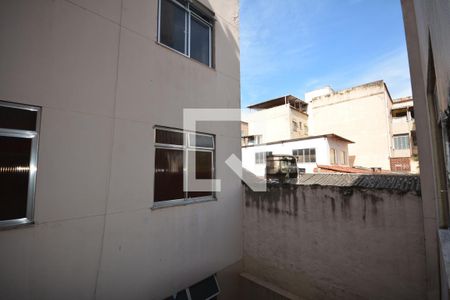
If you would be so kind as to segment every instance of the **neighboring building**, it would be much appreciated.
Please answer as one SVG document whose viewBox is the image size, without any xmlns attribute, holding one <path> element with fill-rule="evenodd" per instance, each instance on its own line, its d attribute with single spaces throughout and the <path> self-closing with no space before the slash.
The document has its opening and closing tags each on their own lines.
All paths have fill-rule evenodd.
<svg viewBox="0 0 450 300">
<path fill-rule="evenodd" d="M 241 137 L 248 136 L 248 123 L 246 122 L 241 121 Z"/>
<path fill-rule="evenodd" d="M 239 4 L 234 0 L 156 1 L 6 0 L 0 1 L 1 41 L 0 93 L 0 118 L 0 299 L 163 299 L 204 279 L 210 279 L 195 287 L 197 293 L 201 286 L 216 283 L 211 275 L 218 274 L 219 286 L 221 271 L 242 258 L 242 224 L 241 181 L 224 162 L 231 154 L 240 154 L 240 136 L 235 123 L 200 122 L 197 144 L 187 143 L 195 133 L 183 131 L 183 108 L 240 108 L 239 33 Z M 197 173 L 203 178 L 221 178 L 222 191 L 184 192 L 183 187 L 184 153 L 194 154 L 199 166 Z"/>
<path fill-rule="evenodd" d="M 418 172 L 417 151 L 415 144 L 415 129 L 413 103 L 412 97 L 392 100 L 386 85 L 382 80 L 339 91 L 335 91 L 328 87 L 307 93 L 305 98 L 308 103 L 309 126 L 311 135 L 325 134 L 332 132 L 350 139 L 356 143 L 349 145 L 350 164 L 354 166 L 387 170 L 399 172 Z"/>
<path fill-rule="evenodd" d="M 393 143 L 392 152 L 390 160 L 392 171 L 418 173 L 419 169 L 418 160 L 418 153 L 415 127 L 414 112 L 414 106 L 412 97 L 405 97 L 407 98 L 394 99 L 391 111 L 392 119 L 392 125 Z"/>
<path fill-rule="evenodd" d="M 254 111 L 247 117 L 248 127 L 248 135 L 246 138 L 250 141 L 254 141 L 254 144 L 267 143 L 276 141 L 300 138 L 308 136 L 308 115 L 306 114 L 307 104 L 302 100 L 290 95 L 288 95 L 253 105 L 247 107 Z"/>
<path fill-rule="evenodd" d="M 422 188 L 422 201 L 425 237 L 425 249 L 427 278 L 427 299 L 449 299 L 450 249 L 449 183 L 448 178 L 450 173 L 449 160 L 449 130 L 450 72 L 450 0 L 402 0 L 403 13 L 414 101 L 418 145 L 420 153 L 420 173 Z"/>
<path fill-rule="evenodd" d="M 326 134 L 331 132 L 346 137 L 356 143 L 349 145 L 349 152 L 350 164 L 353 166 L 360 166 L 370 168 L 381 168 L 385 170 L 390 170 L 391 142 L 390 112 L 392 105 L 392 101 L 387 88 L 383 81 L 374 82 L 339 91 L 334 91 L 330 89 L 331 93 L 312 98 L 308 104 L 308 113 L 311 117 L 311 121 L 309 124 L 310 135 L 315 135 Z"/>
<path fill-rule="evenodd" d="M 294 155 L 297 159 L 297 165 L 301 172 L 306 173 L 310 173 L 317 172 L 317 165 L 339 165 L 348 166 L 348 145 L 354 142 L 333 134 L 328 135 L 310 136 L 301 138 L 279 141 L 257 145 L 249 145 L 242 147 L 242 155 L 243 167 L 250 171 L 257 176 L 265 176 L 265 157 L 272 154 L 279 154 Z"/>
</svg>

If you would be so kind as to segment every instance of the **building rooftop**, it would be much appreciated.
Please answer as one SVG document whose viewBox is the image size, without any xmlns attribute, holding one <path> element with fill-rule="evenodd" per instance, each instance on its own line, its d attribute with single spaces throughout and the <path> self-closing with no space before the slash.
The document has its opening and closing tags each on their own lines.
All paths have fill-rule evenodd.
<svg viewBox="0 0 450 300">
<path fill-rule="evenodd" d="M 399 103 L 413 101 L 413 100 L 412 96 L 407 96 L 409 97 L 405 97 L 394 99 L 393 100 L 394 103 Z"/>
<path fill-rule="evenodd" d="M 299 177 L 297 181 L 297 185 L 311 185 L 332 186 L 353 187 L 373 189 L 387 189 L 405 192 L 415 192 L 420 193 L 421 190 L 420 185 L 420 177 L 416 175 L 376 174 L 377 175 L 361 174 L 328 174 L 305 174 Z"/>
<path fill-rule="evenodd" d="M 317 167 L 321 169 L 328 170 L 340 173 L 354 173 L 359 174 L 363 173 L 370 174 L 374 173 L 372 170 L 368 169 L 357 168 L 353 167 L 338 165 L 318 165 Z"/>
<path fill-rule="evenodd" d="M 292 142 L 306 140 L 320 138 L 333 138 L 341 140 L 348 143 L 354 143 L 354 142 L 338 135 L 334 134 L 326 134 L 322 135 L 310 136 L 305 137 L 292 139 L 282 140 L 266 143 L 259 144 L 255 145 L 249 145 L 243 146 L 243 148 L 248 147 L 261 146 L 266 145 L 270 145 L 275 144 Z"/>
<path fill-rule="evenodd" d="M 293 107 L 300 110 L 301 111 L 306 111 L 307 107 L 307 103 L 301 99 L 291 95 L 288 95 L 284 96 L 269 100 L 263 102 L 248 106 L 249 109 L 267 109 L 275 107 L 282 105 L 289 104 Z"/>
<path fill-rule="evenodd" d="M 391 101 L 393 101 L 388 88 L 384 80 L 379 80 L 367 83 L 336 91 L 333 91 L 332 93 L 320 96 L 314 97 L 310 100 L 312 101 L 321 99 L 337 95 L 344 95 L 352 92 L 356 90 L 372 88 L 373 87 L 384 88 L 387 92 Z"/>
</svg>

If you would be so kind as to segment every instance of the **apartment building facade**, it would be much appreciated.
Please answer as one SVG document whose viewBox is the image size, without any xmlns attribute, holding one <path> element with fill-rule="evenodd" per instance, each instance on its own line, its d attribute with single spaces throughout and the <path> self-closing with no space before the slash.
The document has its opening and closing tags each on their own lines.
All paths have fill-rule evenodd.
<svg viewBox="0 0 450 300">
<path fill-rule="evenodd" d="M 307 93 L 305 98 L 308 103 L 309 126 L 311 134 L 325 134 L 331 131 L 350 139 L 356 143 L 349 146 L 350 165 L 368 168 L 379 168 L 396 172 L 418 173 L 419 169 L 417 157 L 417 148 L 415 144 L 415 128 L 413 102 L 411 97 L 393 100 L 386 85 L 382 80 L 338 91 L 334 91 L 329 87 Z"/>
<path fill-rule="evenodd" d="M 414 106 L 412 97 L 406 97 L 404 98 L 394 99 L 391 111 L 392 119 L 392 125 L 393 143 L 392 152 L 390 160 L 391 164 L 391 171 L 417 173 L 419 173 L 418 153 L 415 122 L 414 115 Z"/>
<path fill-rule="evenodd" d="M 248 135 L 244 137 L 244 145 L 249 143 L 253 144 L 268 143 L 276 141 L 300 138 L 308 136 L 308 116 L 306 112 L 307 106 L 304 101 L 291 95 L 273 99 L 249 106 L 248 107 L 252 112 L 247 116 L 248 130 Z"/>
<path fill-rule="evenodd" d="M 240 259 L 242 250 L 240 179 L 223 163 L 231 154 L 240 154 L 239 123 L 200 122 L 196 133 L 183 131 L 183 108 L 240 108 L 239 35 L 239 1 L 205 0 L 146 0 L 140 1 L 118 0 L 101 1 L 65 0 L 8 0 L 0 2 L 0 16 L 4 25 L 0 27 L 1 60 L 0 79 L 0 196 L 2 200 L 0 226 L 0 299 L 162 299 L 190 288 L 191 295 L 203 284 L 213 284 L 217 278 L 212 276 Z M 222 179 L 222 191 L 185 191 L 183 187 L 184 164 L 188 157 L 185 153 L 193 153 L 202 178 Z M 15 208 L 7 211 L 2 201 Z M 197 144 L 190 143 L 192 136 L 197 136 Z"/>
</svg>

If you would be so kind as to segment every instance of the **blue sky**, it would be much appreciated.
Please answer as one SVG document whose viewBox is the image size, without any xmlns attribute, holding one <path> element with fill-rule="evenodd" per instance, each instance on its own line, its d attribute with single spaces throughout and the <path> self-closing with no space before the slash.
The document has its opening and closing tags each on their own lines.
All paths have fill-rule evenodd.
<svg viewBox="0 0 450 300">
<path fill-rule="evenodd" d="M 241 26 L 241 99 L 243 107 L 283 95 L 291 94 L 303 99 L 305 92 L 328 85 L 337 90 L 372 81 L 385 79 L 393 98 L 411 95 L 409 71 L 400 0 L 241 0 L 240 18 Z"/>
</svg>

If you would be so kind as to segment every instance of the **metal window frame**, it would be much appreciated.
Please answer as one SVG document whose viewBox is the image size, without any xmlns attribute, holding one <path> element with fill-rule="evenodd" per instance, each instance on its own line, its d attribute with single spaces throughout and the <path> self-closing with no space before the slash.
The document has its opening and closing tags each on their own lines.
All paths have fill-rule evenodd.
<svg viewBox="0 0 450 300">
<path fill-rule="evenodd" d="M 17 227 L 15 226 L 30 224 L 34 223 L 35 194 L 36 188 L 38 154 L 39 142 L 39 135 L 41 120 L 41 109 L 40 107 L 21 104 L 8 102 L 0 100 L 0 106 L 32 111 L 36 112 L 36 127 L 35 131 L 4 128 L 0 128 L 0 136 L 12 137 L 30 139 L 32 140 L 31 146 L 29 167 L 30 165 L 27 197 L 26 217 L 22 218 L 0 221 L 0 228 Z"/>
<path fill-rule="evenodd" d="M 203 64 L 205 63 L 192 58 L 190 54 L 191 50 L 191 19 L 194 18 L 202 23 L 209 28 L 209 32 L 208 41 L 209 47 L 208 64 L 204 64 L 213 69 L 213 64 L 212 60 L 213 56 L 212 54 L 213 32 L 214 24 L 213 22 L 209 22 L 191 10 L 191 5 L 195 6 L 189 1 L 187 2 L 187 6 L 184 5 L 175 0 L 158 0 L 158 11 L 157 38 L 157 42 L 162 45 L 184 56 L 195 60 Z M 181 8 L 185 11 L 185 34 L 184 53 L 177 50 L 166 44 L 161 41 L 161 1 L 169 1 L 174 4 Z"/>
<path fill-rule="evenodd" d="M 393 136 L 394 142 L 394 150 L 406 150 L 411 148 L 411 143 L 410 139 L 409 134 L 399 134 Z M 396 146 L 398 145 L 399 147 Z"/>
<path fill-rule="evenodd" d="M 217 288 L 218 292 L 212 295 L 205 299 L 206 300 L 210 300 L 217 296 L 221 293 L 221 289 L 217 279 L 216 274 L 213 274 L 212 277 L 214 278 Z M 185 290 L 187 297 L 188 300 L 192 300 L 192 295 L 191 297 L 190 288 L 192 287 L 187 287 L 189 288 L 183 289 L 179 291 L 175 294 L 172 297 L 172 298 L 179 293 Z"/>
<path fill-rule="evenodd" d="M 316 161 L 316 148 L 301 148 L 299 149 L 293 149 L 292 151 L 292 155 L 296 157 L 298 163 L 315 163 Z M 314 151 L 314 162 L 311 158 L 311 151 Z M 308 154 L 306 154 L 306 150 L 308 150 Z"/>
<path fill-rule="evenodd" d="M 216 152 L 215 144 L 215 135 L 202 132 L 197 132 L 184 130 L 176 128 L 161 126 L 154 126 L 154 141 L 155 149 L 159 149 L 176 150 L 183 151 L 183 177 L 185 180 L 188 175 L 187 171 L 189 151 L 196 152 L 196 151 L 205 152 L 210 152 L 212 155 L 212 179 L 216 179 L 216 171 L 215 150 Z M 212 191 L 210 196 L 192 197 L 188 197 L 188 192 L 183 191 L 184 195 L 184 198 L 178 199 L 174 199 L 158 201 L 153 200 L 153 205 L 157 207 L 165 207 L 177 205 L 183 205 L 211 200 L 216 198 L 216 193 Z M 183 134 L 183 145 L 168 144 L 156 142 L 156 130 L 161 130 L 165 131 L 178 132 Z M 189 146 L 189 138 L 190 134 L 194 134 L 207 136 L 212 137 L 213 141 L 213 148 L 209 148 Z M 154 183 L 154 190 L 156 187 Z M 155 183 L 156 178 L 154 178 Z"/>
</svg>

